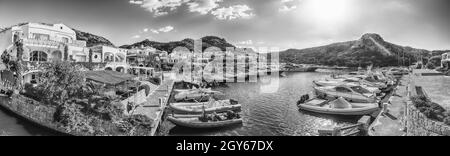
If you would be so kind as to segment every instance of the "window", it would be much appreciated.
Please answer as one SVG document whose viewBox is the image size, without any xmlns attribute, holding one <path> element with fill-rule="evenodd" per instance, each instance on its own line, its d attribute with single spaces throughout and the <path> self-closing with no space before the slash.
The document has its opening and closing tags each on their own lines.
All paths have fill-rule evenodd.
<svg viewBox="0 0 450 156">
<path fill-rule="evenodd" d="M 69 39 L 65 37 L 63 37 L 62 40 L 63 43 L 69 43 Z"/>
<path fill-rule="evenodd" d="M 94 55 L 94 59 L 97 59 L 98 57 L 98 55 Z"/>
<path fill-rule="evenodd" d="M 30 83 L 33 84 L 37 84 L 37 78 L 36 74 L 31 74 L 31 78 Z"/>
<path fill-rule="evenodd" d="M 50 39 L 50 35 L 46 34 L 42 34 L 34 33 L 33 35 L 32 33 L 32 38 L 39 40 L 49 40 Z"/>
<path fill-rule="evenodd" d="M 47 60 L 47 54 L 45 52 L 39 51 L 33 51 L 30 56 L 31 56 L 30 59 L 30 61 L 37 62 L 46 62 Z"/>
</svg>

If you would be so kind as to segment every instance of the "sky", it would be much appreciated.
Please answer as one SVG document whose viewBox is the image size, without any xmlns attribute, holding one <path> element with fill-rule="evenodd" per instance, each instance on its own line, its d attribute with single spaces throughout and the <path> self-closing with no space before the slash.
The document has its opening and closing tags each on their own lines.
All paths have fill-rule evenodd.
<svg viewBox="0 0 450 156">
<path fill-rule="evenodd" d="M 160 42 L 177 41 L 187 38 L 197 39 L 209 35 L 221 37 L 234 44 L 241 47 L 276 47 L 282 49 L 296 48 L 298 49 L 324 45 L 332 43 L 359 39 L 365 33 L 378 33 L 387 41 L 401 45 L 430 50 L 439 50 L 450 49 L 450 1 L 446 0 L 0 0 L 0 27 L 7 27 L 24 22 L 63 23 L 73 28 L 105 37 L 118 46 L 133 43 L 147 39 Z"/>
</svg>

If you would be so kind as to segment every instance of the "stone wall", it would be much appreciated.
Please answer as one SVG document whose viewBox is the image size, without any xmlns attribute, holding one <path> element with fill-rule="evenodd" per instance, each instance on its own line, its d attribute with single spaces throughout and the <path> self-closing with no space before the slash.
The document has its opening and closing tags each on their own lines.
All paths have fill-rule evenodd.
<svg viewBox="0 0 450 156">
<path fill-rule="evenodd" d="M 69 134 L 62 128 L 55 124 L 54 119 L 54 115 L 56 111 L 55 107 L 44 105 L 34 100 L 25 97 L 21 95 L 15 95 L 9 100 L 1 99 L 0 105 L 4 108 L 18 116 L 26 120 L 42 127 L 44 127 L 59 133 L 69 135 L 87 135 L 85 134 L 78 134 L 74 133 Z"/>
<path fill-rule="evenodd" d="M 443 124 L 445 123 L 435 121 L 427 118 L 424 114 L 419 111 L 412 103 L 408 103 L 406 120 L 407 134 L 409 136 L 450 136 L 450 126 Z"/>
<path fill-rule="evenodd" d="M 405 121 L 405 126 L 407 130 L 407 136 L 450 136 L 450 126 L 447 125 L 442 122 L 440 122 L 429 119 L 422 113 L 413 105 L 412 101 L 408 100 L 406 104 L 406 110 L 405 117 L 406 123 Z M 416 90 L 416 86 L 412 85 L 409 88 L 409 97 L 417 95 L 418 91 Z"/>
</svg>

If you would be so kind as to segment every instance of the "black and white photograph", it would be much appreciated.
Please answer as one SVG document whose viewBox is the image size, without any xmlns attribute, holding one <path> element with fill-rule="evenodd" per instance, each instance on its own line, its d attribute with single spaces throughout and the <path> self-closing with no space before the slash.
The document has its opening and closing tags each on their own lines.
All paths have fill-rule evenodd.
<svg viewBox="0 0 450 156">
<path fill-rule="evenodd" d="M 450 1 L 446 0 L 0 0 L 0 136 L 145 136 L 157 138 L 174 138 L 182 141 L 169 143 L 169 149 L 180 151 L 201 151 L 205 153 L 212 150 L 267 151 L 279 150 L 282 143 L 257 137 L 333 136 L 450 136 Z M 221 138 L 226 140 L 201 143 L 184 137 L 195 137 L 207 139 Z M 224 142 L 230 137 L 248 141 Z"/>
</svg>

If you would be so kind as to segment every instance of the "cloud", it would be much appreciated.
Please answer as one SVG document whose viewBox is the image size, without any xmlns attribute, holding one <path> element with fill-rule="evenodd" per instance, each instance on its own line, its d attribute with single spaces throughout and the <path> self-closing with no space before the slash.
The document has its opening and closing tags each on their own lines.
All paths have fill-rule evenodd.
<svg viewBox="0 0 450 156">
<path fill-rule="evenodd" d="M 252 10 L 249 6 L 245 5 L 235 5 L 227 8 L 225 7 L 220 8 L 215 10 L 210 13 L 215 16 L 216 16 L 217 19 L 224 20 L 232 20 L 240 18 L 250 18 L 254 16 L 253 12 L 252 14 Z"/>
<path fill-rule="evenodd" d="M 220 8 L 220 3 L 225 1 L 223 0 L 130 0 L 129 3 L 134 5 L 138 5 L 141 7 L 154 14 L 155 17 L 166 15 L 173 11 L 174 11 L 184 5 L 188 6 L 188 12 L 194 12 L 199 13 L 203 15 L 211 14 L 215 16 L 219 19 L 224 20 L 228 19 L 229 20 L 240 18 L 248 18 L 253 16 L 252 10 L 249 6 L 245 5 L 236 5 L 228 7 L 224 7 Z M 155 33 L 157 31 L 151 31 Z M 291 1 L 293 0 L 286 0 Z"/>
<path fill-rule="evenodd" d="M 140 35 L 136 35 L 131 37 L 134 39 L 137 39 L 142 37 Z"/>
<path fill-rule="evenodd" d="M 158 30 L 160 32 L 165 32 L 166 33 L 171 31 L 175 28 L 172 26 L 165 26 L 167 27 L 163 27 Z"/>
<path fill-rule="evenodd" d="M 283 7 L 279 9 L 279 12 L 287 12 L 297 9 L 297 6 L 291 6 L 283 5 L 285 6 L 281 6 Z"/>
<path fill-rule="evenodd" d="M 203 15 L 207 14 L 213 10 L 219 7 L 219 4 L 217 3 L 224 1 L 222 0 L 193 0 L 193 1 L 188 3 L 189 7 L 189 11 L 192 12 L 198 12 Z"/>
<path fill-rule="evenodd" d="M 138 5 L 143 4 L 143 1 L 139 0 L 130 0 L 129 3 L 132 4 L 137 4 Z"/>
<path fill-rule="evenodd" d="M 238 42 L 238 44 L 243 45 L 253 45 L 253 41 L 251 40 L 246 40 L 248 41 L 244 41 Z"/>
<path fill-rule="evenodd" d="M 173 11 L 179 7 L 183 4 L 189 1 L 190 0 L 140 0 L 142 1 L 135 0 L 131 0 L 130 3 L 131 4 L 138 5 L 143 8 L 152 13 L 154 13 L 155 18 L 156 17 L 168 14 L 171 11 Z"/>
<path fill-rule="evenodd" d="M 299 2 L 299 0 L 281 0 L 281 4 L 282 6 L 279 10 L 279 12 L 287 12 L 292 11 L 296 9 L 297 9 L 297 5 Z"/>
<path fill-rule="evenodd" d="M 162 27 L 157 29 L 148 28 L 144 28 L 142 33 L 146 33 L 150 32 L 156 34 L 165 33 L 170 32 L 174 30 L 174 27 L 172 26 L 164 26 L 166 27 Z"/>
</svg>

